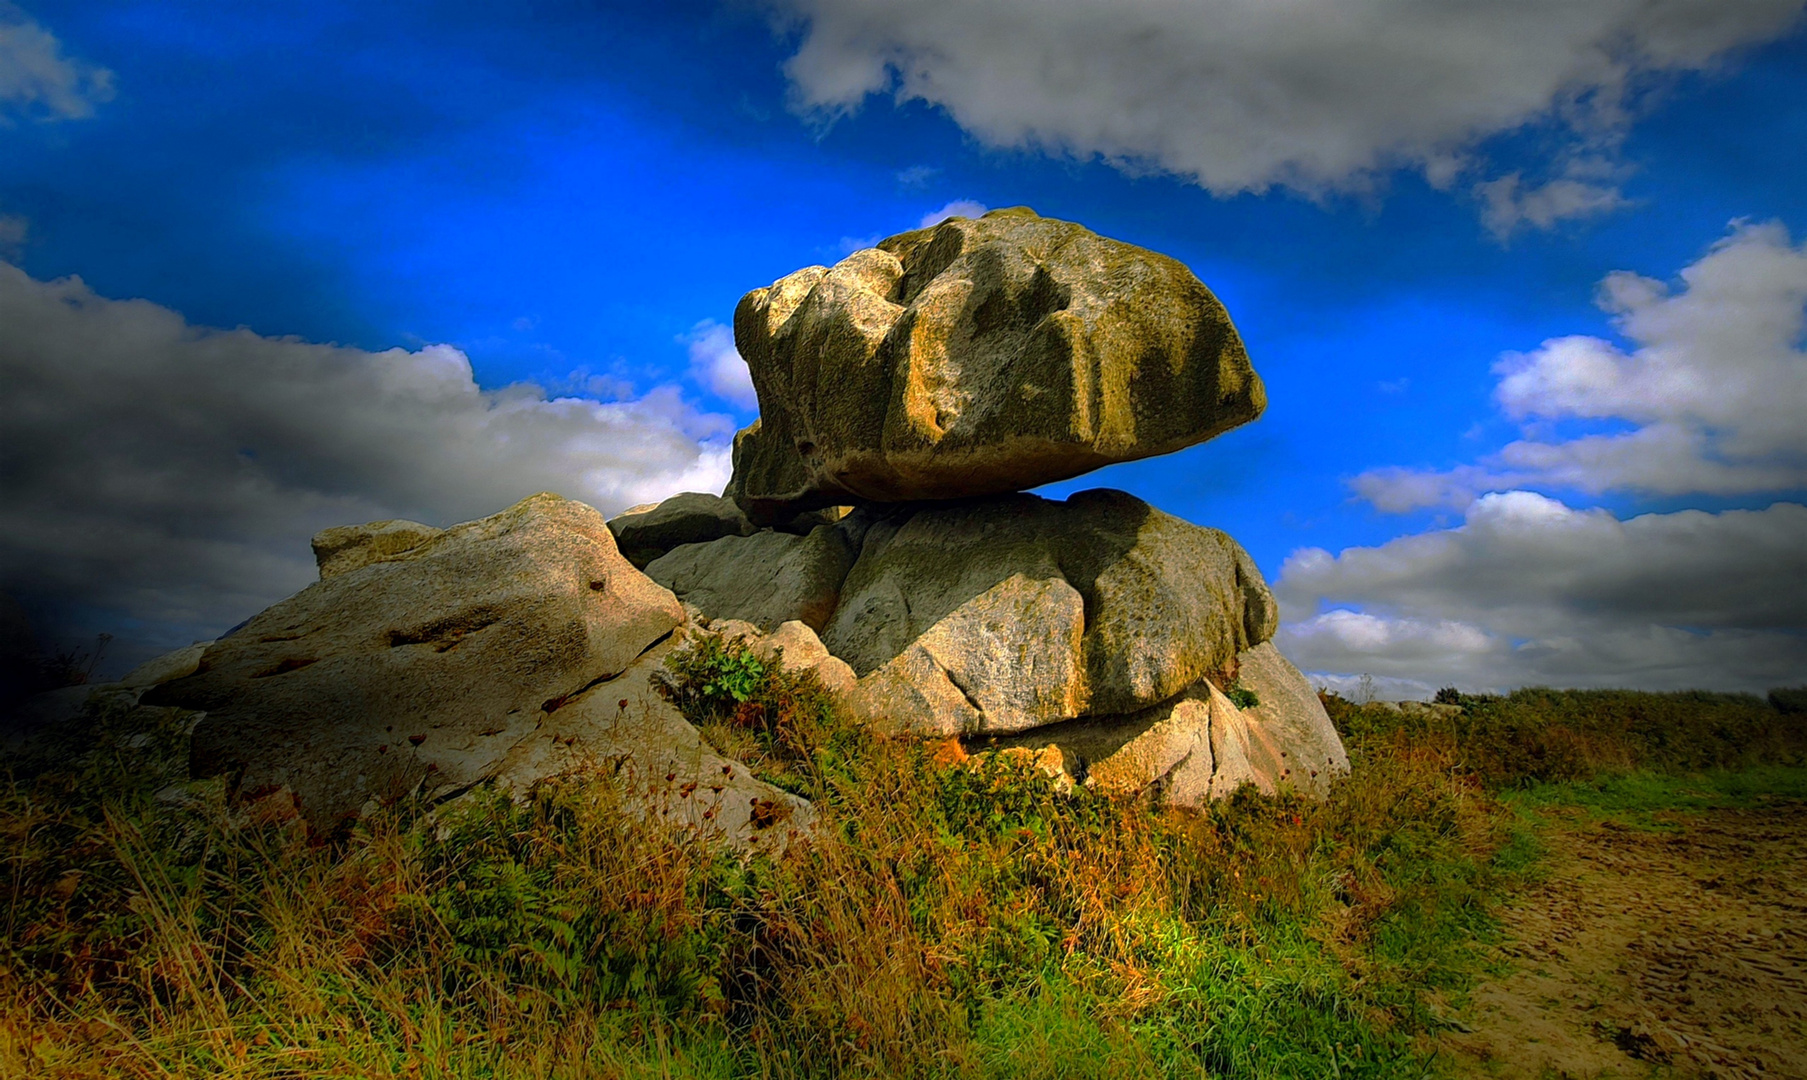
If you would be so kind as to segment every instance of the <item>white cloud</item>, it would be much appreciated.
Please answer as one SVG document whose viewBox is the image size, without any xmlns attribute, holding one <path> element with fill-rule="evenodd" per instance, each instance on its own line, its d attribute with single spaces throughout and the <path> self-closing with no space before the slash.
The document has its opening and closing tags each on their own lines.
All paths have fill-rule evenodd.
<svg viewBox="0 0 1807 1080">
<path fill-rule="evenodd" d="M 1735 223 L 1729 234 L 1680 274 L 1682 290 L 1630 272 L 1611 273 L 1602 283 L 1600 300 L 1631 349 L 1589 335 L 1550 339 L 1529 354 L 1508 353 L 1497 365 L 1496 402 L 1506 416 L 1523 424 L 1525 436 L 1478 463 L 1443 471 L 1391 468 L 1371 470 L 1353 481 L 1356 492 L 1382 510 L 1398 512 L 1422 506 L 1461 506 L 1480 491 L 1538 485 L 1592 493 L 1625 490 L 1667 495 L 1784 492 L 1807 487 L 1807 353 L 1802 340 L 1807 321 L 1807 244 L 1793 245 L 1783 225 L 1772 224 Z M 1547 433 L 1553 424 L 1618 420 L 1632 430 L 1559 439 Z"/>
<path fill-rule="evenodd" d="M 951 217 L 957 216 L 976 219 L 986 213 L 989 208 L 983 204 L 969 199 L 957 199 L 924 214 L 920 220 L 919 227 L 926 228 L 936 225 Z"/>
<path fill-rule="evenodd" d="M 670 386 L 618 403 L 548 395 L 533 384 L 481 390 L 463 353 L 447 344 L 379 352 L 190 326 L 178 313 L 146 301 L 115 301 L 98 296 L 78 278 L 41 282 L 0 263 L 0 478 L 0 585 L 50 617 L 63 635 L 115 632 L 118 661 L 219 631 L 304 585 L 314 576 L 308 540 L 320 527 L 404 516 L 442 525 L 494 512 L 537 490 L 554 490 L 610 512 L 685 490 L 719 491 L 729 475 L 729 418 L 700 414 Z"/>
<path fill-rule="evenodd" d="M 1764 510 L 1651 514 L 1620 521 L 1602 509 L 1578 510 L 1530 491 L 1487 494 L 1468 508 L 1464 524 L 1340 553 L 1305 548 L 1288 558 L 1274 587 L 1287 617 L 1276 643 L 1308 672 L 1361 673 L 1478 690 L 1536 684 L 1664 689 L 1694 687 L 1755 690 L 1807 677 L 1807 528 L 1807 506 L 1780 502 Z"/>
<path fill-rule="evenodd" d="M 1368 187 L 1387 169 L 1412 166 L 1445 188 L 1466 168 L 1479 141 L 1541 121 L 1555 121 L 1572 134 L 1562 159 L 1608 147 L 1629 122 L 1635 89 L 1653 75 L 1711 68 L 1738 46 L 1774 39 L 1790 28 L 1802 8 L 1799 0 L 1527 0 L 1512 4 L 1397 0 L 767 0 L 804 32 L 786 68 L 799 110 L 829 116 L 852 112 L 874 93 L 938 104 L 966 131 L 992 146 L 1028 147 L 1178 174 L 1224 196 L 1282 185 L 1313 194 Z M 1612 196 L 1559 185 L 1529 196 L 1498 188 L 1502 214 L 1524 221 L 1553 220 Z"/>
<path fill-rule="evenodd" d="M 858 251 L 876 246 L 884 237 L 876 233 L 871 235 L 862 237 L 846 236 L 841 237 L 836 246 L 836 250 L 844 257 Z"/>
<path fill-rule="evenodd" d="M 743 408 L 756 410 L 758 401 L 748 366 L 735 347 L 731 328 L 712 320 L 702 320 L 679 340 L 687 344 L 693 376 L 712 393 Z"/>
<path fill-rule="evenodd" d="M 1522 173 L 1514 172 L 1497 179 L 1477 184 L 1474 191 L 1483 201 L 1482 221 L 1495 236 L 1504 240 L 1525 225 L 1548 229 L 1560 221 L 1598 216 L 1630 205 L 1615 184 L 1560 177 L 1537 186 L 1524 186 Z"/>
<path fill-rule="evenodd" d="M 900 186 L 912 188 L 920 188 L 942 172 L 941 168 L 922 164 L 918 164 L 897 171 L 894 176 Z"/>
<path fill-rule="evenodd" d="M 0 0 L 0 124 L 8 123 L 8 112 L 40 120 L 80 119 L 92 116 L 96 106 L 113 98 L 114 92 L 112 71 L 63 55 L 60 41 L 14 5 Z"/>
</svg>

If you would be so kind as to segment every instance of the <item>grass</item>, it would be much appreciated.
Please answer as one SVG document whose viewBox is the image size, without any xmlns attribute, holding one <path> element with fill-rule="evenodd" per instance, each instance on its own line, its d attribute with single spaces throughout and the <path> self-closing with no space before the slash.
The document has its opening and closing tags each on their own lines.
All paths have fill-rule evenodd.
<svg viewBox="0 0 1807 1080">
<path fill-rule="evenodd" d="M 1504 795 L 1508 805 L 1527 811 L 1536 811 L 1559 807 L 1582 808 L 1592 816 L 1639 828 L 1673 830 L 1677 815 L 1716 809 L 1755 809 L 1789 803 L 1807 803 L 1807 767 L 1796 765 L 1759 765 L 1744 769 L 1715 769 L 1693 774 L 1673 775 L 1644 770 L 1603 775 L 1589 780 L 1542 783 Z"/>
<path fill-rule="evenodd" d="M 1439 1075 L 1434 1036 L 1477 973 L 1498 898 L 1536 868 L 1536 846 L 1521 809 L 1545 800 L 1629 813 L 1800 796 L 1807 784 L 1799 717 L 1753 697 L 1536 692 L 1467 701 L 1457 719 L 1401 717 L 1330 700 L 1356 766 L 1324 802 L 1243 793 L 1196 815 L 1060 790 L 1012 758 L 871 737 L 842 718 L 819 686 L 723 646 L 680 655 L 666 682 L 672 700 L 769 779 L 816 801 L 822 833 L 780 860 L 743 860 L 639 826 L 601 779 L 547 783 L 521 804 L 480 793 L 450 808 L 392 807 L 330 845 L 227 806 L 219 784 L 184 779 L 189 714 L 108 708 L 36 759 L 15 761 L 0 794 L 0 880 L 7 928 L 0 956 L 0 1074 L 57 1076 L 690 1077 L 1386 1077 Z"/>
</svg>

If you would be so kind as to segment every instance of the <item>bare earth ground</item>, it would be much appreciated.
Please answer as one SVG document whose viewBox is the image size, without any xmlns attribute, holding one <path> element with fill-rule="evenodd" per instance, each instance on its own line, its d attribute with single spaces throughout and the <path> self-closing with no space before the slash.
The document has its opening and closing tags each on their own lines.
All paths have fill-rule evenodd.
<svg viewBox="0 0 1807 1080">
<path fill-rule="evenodd" d="M 1626 1077 L 1807 1078 L 1807 805 L 1792 803 L 1754 809 L 1726 809 L 1657 815 L 1671 829 L 1657 830 L 1596 819 L 1573 807 L 1545 811 L 1550 876 L 1516 900 L 1504 914 L 1507 938 L 1501 950 L 1512 972 L 1475 989 L 1464 1030 L 1450 1031 L 1442 1042 L 1462 1075 L 1509 1078 Z"/>
</svg>

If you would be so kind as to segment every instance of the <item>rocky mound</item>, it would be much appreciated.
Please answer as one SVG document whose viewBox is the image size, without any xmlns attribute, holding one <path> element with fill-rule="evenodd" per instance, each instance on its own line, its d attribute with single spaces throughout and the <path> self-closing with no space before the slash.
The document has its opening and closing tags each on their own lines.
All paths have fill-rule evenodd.
<svg viewBox="0 0 1807 1080">
<path fill-rule="evenodd" d="M 748 847 L 778 848 L 809 827 L 812 808 L 715 753 L 649 681 L 668 655 L 698 633 L 740 636 L 762 657 L 815 671 L 857 716 L 893 735 L 956 739 L 1021 755 L 1068 783 L 1190 807 L 1245 786 L 1318 792 L 1349 763 L 1318 698 L 1271 644 L 1279 611 L 1252 559 L 1229 535 L 1175 518 L 1124 492 L 1094 489 L 1057 502 L 1021 490 L 1118 461 L 1178 450 L 1256 417 L 1265 395 L 1224 309 L 1180 263 L 1020 209 L 896 236 L 831 268 L 810 267 L 747 295 L 736 314 L 737 345 L 752 367 L 762 418 L 738 436 L 729 498 L 691 492 L 605 520 L 592 508 L 547 494 L 449 530 L 398 520 L 326 530 L 313 540 L 322 580 L 219 639 L 146 666 L 121 693 L 204 713 L 193 732 L 192 772 L 227 776 L 238 799 L 282 802 L 322 830 L 396 798 L 445 799 L 486 780 L 519 790 L 564 771 L 601 770 L 618 779 L 631 809 Z"/>
</svg>

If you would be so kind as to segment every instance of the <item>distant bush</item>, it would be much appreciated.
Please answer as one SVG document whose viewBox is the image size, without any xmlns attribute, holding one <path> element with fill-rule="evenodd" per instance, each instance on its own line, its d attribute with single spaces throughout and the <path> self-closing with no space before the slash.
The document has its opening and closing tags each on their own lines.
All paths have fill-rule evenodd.
<svg viewBox="0 0 1807 1080">
<path fill-rule="evenodd" d="M 1807 714 L 1807 686 L 1787 688 L 1775 688 L 1769 691 L 1768 699 L 1772 707 L 1783 714 L 1796 715 Z"/>
<path fill-rule="evenodd" d="M 1505 695 L 1463 695 L 1452 690 L 1439 693 L 1438 701 L 1461 705 L 1461 716 L 1447 718 L 1360 706 L 1331 694 L 1322 697 L 1340 731 L 1353 740 L 1397 732 L 1445 749 L 1467 770 L 1493 786 L 1513 786 L 1543 781 L 1586 779 L 1603 773 L 1642 770 L 1676 773 L 1807 761 L 1807 728 L 1778 705 L 1749 694 L 1527 688 Z"/>
</svg>

